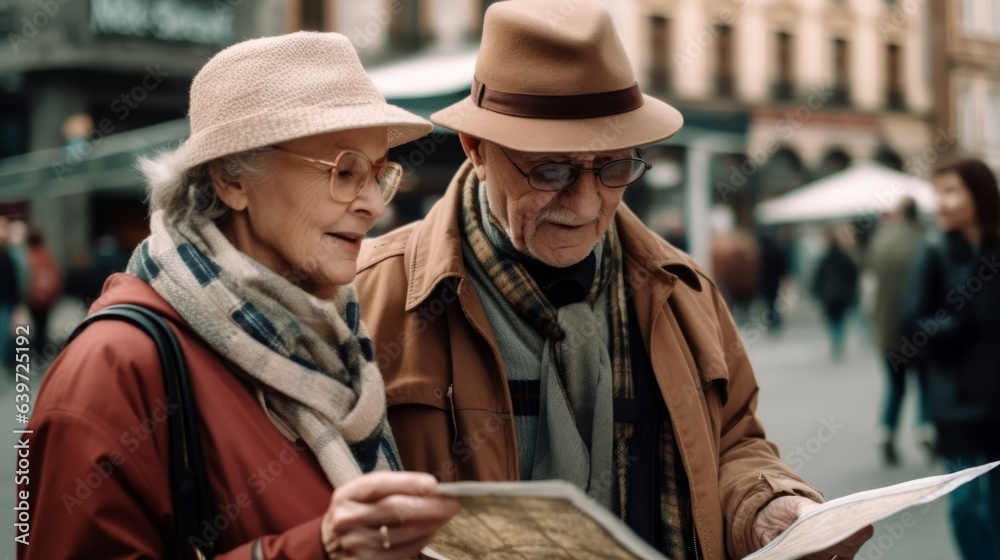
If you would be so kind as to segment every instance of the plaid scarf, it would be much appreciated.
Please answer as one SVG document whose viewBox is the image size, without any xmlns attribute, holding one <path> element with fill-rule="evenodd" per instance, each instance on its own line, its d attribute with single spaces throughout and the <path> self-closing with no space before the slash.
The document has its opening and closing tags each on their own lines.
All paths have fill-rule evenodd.
<svg viewBox="0 0 1000 560">
<path fill-rule="evenodd" d="M 513 309 L 548 339 L 563 395 L 572 414 L 573 408 L 567 388 L 563 342 L 565 335 L 558 322 L 558 310 L 548 300 L 522 264 L 506 257 L 491 242 L 482 220 L 495 218 L 482 216 L 479 183 L 475 173 L 471 172 L 464 182 L 462 218 L 463 233 L 479 265 Z M 626 295 L 622 251 L 616 228 L 613 222 L 603 240 L 602 258 L 592 286 L 584 302 L 593 305 L 605 289 L 610 292 L 608 311 L 611 322 L 610 356 L 613 399 L 635 399 L 629 343 L 628 300 Z M 660 423 L 660 455 L 658 468 L 660 492 L 659 503 L 661 534 L 664 551 L 672 558 L 686 559 L 690 550 L 687 536 L 692 534 L 690 509 L 682 506 L 688 503 L 688 489 L 669 417 L 665 414 Z M 634 435 L 635 424 L 615 420 L 613 424 L 613 494 L 617 500 L 610 507 L 624 520 L 627 512 L 630 438 Z M 592 496 L 602 489 L 586 489 Z"/>
<path fill-rule="evenodd" d="M 353 286 L 342 286 L 332 300 L 319 300 L 236 249 L 211 220 L 197 219 L 167 223 L 163 211 L 155 211 L 151 219 L 151 235 L 137 247 L 126 270 L 146 282 L 169 303 L 206 344 L 253 382 L 265 412 L 286 436 L 300 436 L 313 451 L 331 484 L 337 487 L 371 470 L 399 470 L 400 462 L 387 420 L 383 380 L 373 360 L 373 345 L 360 318 L 360 308 Z"/>
</svg>

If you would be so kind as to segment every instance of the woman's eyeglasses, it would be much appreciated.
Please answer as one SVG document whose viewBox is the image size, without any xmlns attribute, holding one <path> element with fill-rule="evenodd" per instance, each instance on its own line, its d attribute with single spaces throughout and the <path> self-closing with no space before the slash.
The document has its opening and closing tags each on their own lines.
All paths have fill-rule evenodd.
<svg viewBox="0 0 1000 560">
<path fill-rule="evenodd" d="M 278 146 L 270 147 L 288 154 L 298 159 L 329 167 L 330 181 L 329 187 L 331 196 L 335 201 L 347 204 L 355 200 L 367 185 L 374 172 L 374 176 L 383 201 L 387 205 L 397 192 L 402 179 L 403 173 L 401 165 L 395 162 L 387 162 L 375 165 L 364 153 L 352 150 L 343 150 L 333 162 L 300 155 Z"/>
</svg>

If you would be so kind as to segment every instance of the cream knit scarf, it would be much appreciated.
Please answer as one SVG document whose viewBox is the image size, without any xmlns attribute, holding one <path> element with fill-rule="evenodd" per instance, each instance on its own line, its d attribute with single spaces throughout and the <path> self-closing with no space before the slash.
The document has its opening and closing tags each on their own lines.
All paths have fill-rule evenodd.
<svg viewBox="0 0 1000 560">
<path fill-rule="evenodd" d="M 354 286 L 343 286 L 332 300 L 316 299 L 282 276 L 262 266 L 230 244 L 213 222 L 202 218 L 168 223 L 160 210 L 151 217 L 151 235 L 134 251 L 126 271 L 145 281 L 170 304 L 207 345 L 254 381 L 267 412 L 274 414 L 311 448 L 334 488 L 372 470 L 399 470 L 398 453 L 387 422 L 383 380 L 373 360 L 373 345 L 360 318 L 360 309 Z"/>
</svg>

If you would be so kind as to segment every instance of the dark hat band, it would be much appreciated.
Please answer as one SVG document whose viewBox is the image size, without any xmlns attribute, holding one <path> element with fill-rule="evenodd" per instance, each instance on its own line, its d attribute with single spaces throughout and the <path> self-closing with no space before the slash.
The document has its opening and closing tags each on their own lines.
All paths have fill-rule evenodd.
<svg viewBox="0 0 1000 560">
<path fill-rule="evenodd" d="M 510 116 L 537 118 L 555 118 L 578 119 L 607 116 L 635 110 L 643 105 L 644 99 L 637 83 L 627 88 L 617 91 L 570 95 L 540 95 L 502 92 L 489 89 L 474 77 L 472 85 L 472 100 L 478 107 Z"/>
</svg>

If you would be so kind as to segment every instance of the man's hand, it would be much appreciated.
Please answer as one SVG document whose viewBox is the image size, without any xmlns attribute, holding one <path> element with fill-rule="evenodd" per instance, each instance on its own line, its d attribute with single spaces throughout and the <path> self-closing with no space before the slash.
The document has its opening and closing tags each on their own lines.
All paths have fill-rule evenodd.
<svg viewBox="0 0 1000 560">
<path fill-rule="evenodd" d="M 762 545 L 768 544 L 800 517 L 820 505 L 815 502 L 802 496 L 782 496 L 771 501 L 759 512 L 753 526 L 754 535 Z M 858 553 L 865 542 L 872 537 L 874 530 L 872 525 L 860 530 L 846 539 L 824 550 L 804 558 L 803 560 L 851 560 Z"/>
</svg>

